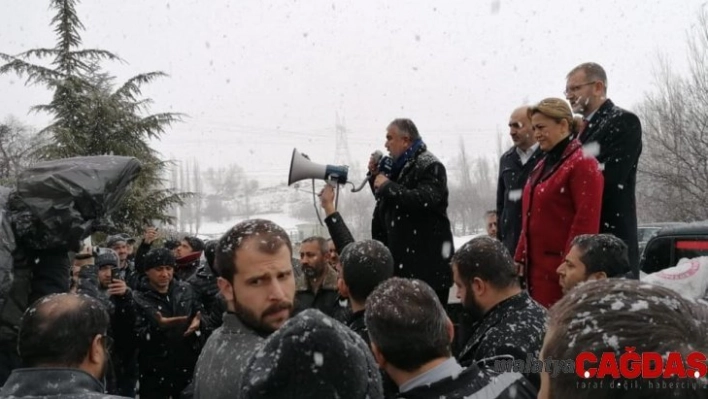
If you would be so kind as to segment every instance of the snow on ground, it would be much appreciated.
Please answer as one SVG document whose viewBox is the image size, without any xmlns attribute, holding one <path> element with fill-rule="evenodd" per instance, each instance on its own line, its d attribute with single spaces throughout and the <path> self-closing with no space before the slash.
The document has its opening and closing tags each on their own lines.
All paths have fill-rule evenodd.
<svg viewBox="0 0 708 399">
<path fill-rule="evenodd" d="M 484 235 L 485 234 L 474 234 L 472 235 L 467 235 L 458 237 L 456 236 L 453 237 L 453 242 L 455 251 L 460 248 L 466 243 L 472 239 L 476 237 Z"/>
<path fill-rule="evenodd" d="M 201 224 L 198 235 L 208 238 L 217 238 L 224 234 L 229 229 L 240 222 L 249 219 L 267 219 L 279 225 L 288 232 L 297 230 L 298 225 L 312 223 L 312 222 L 299 219 L 292 217 L 283 213 L 269 213 L 265 214 L 253 215 L 248 218 L 242 217 L 238 217 L 222 222 L 206 222 Z"/>
</svg>

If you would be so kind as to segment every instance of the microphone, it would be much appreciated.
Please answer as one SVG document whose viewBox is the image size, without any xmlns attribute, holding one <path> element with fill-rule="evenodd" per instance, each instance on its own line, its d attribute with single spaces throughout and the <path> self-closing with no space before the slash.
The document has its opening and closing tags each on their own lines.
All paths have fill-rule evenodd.
<svg viewBox="0 0 708 399">
<path fill-rule="evenodd" d="M 378 166 L 379 173 L 383 173 L 387 176 L 389 175 L 391 170 L 392 164 L 392 159 L 389 157 L 384 155 L 380 150 L 377 150 L 371 154 L 372 158 Z M 351 192 L 356 192 L 361 191 L 368 181 L 372 173 L 369 171 L 366 178 L 362 182 L 359 186 L 352 189 Z"/>
<path fill-rule="evenodd" d="M 371 155 L 377 164 L 378 164 L 383 157 L 383 153 L 379 150 L 377 150 Z"/>
</svg>

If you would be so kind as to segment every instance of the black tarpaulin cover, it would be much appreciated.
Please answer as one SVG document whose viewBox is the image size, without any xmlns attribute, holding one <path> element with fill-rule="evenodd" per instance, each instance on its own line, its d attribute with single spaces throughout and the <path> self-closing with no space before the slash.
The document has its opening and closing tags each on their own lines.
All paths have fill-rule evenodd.
<svg viewBox="0 0 708 399">
<path fill-rule="evenodd" d="M 137 177 L 141 167 L 137 159 L 131 157 L 113 156 L 91 156 L 68 158 L 38 163 L 23 172 L 18 179 L 17 190 L 11 194 L 8 205 L 18 246 L 32 249 L 71 248 L 90 234 L 93 223 L 104 219 L 116 208 L 127 193 L 128 186 Z"/>
</svg>

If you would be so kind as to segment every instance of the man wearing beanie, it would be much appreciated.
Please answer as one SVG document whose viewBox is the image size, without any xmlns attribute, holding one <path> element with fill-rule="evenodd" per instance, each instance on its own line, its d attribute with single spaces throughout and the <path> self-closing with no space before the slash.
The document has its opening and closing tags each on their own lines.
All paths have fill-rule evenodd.
<svg viewBox="0 0 708 399">
<path fill-rule="evenodd" d="M 422 280 L 391 278 L 378 286 L 367 300 L 365 318 L 371 340 L 372 351 L 378 364 L 400 388 L 398 398 L 417 399 L 442 398 L 456 399 L 478 397 L 488 399 L 531 399 L 536 397 L 536 391 L 520 373 L 497 374 L 482 370 L 474 363 L 464 369 L 451 354 L 451 344 L 454 333 L 454 328 L 434 290 Z"/>
<path fill-rule="evenodd" d="M 213 399 L 239 398 L 241 391 L 241 379 L 250 355 L 256 351 L 263 339 L 282 326 L 291 317 L 295 292 L 295 281 L 291 262 L 292 248 L 289 236 L 281 227 L 268 220 L 255 219 L 242 222 L 234 226 L 221 238 L 217 247 L 215 259 L 219 289 L 227 304 L 228 310 L 223 317 L 223 325 L 210 336 L 199 358 L 196 368 L 194 382 L 194 398 Z"/>
<path fill-rule="evenodd" d="M 384 398 L 378 368 L 369 348 L 360 336 L 333 319 L 315 309 L 308 309 L 289 320 L 282 328 L 268 338 L 258 352 L 252 356 L 242 379 L 242 399 L 297 399 L 302 398 L 377 399 Z"/>
<path fill-rule="evenodd" d="M 118 256 L 112 249 L 101 249 L 105 251 L 100 253 L 95 258 L 95 265 L 86 266 L 81 268 L 77 293 L 88 295 L 97 299 L 103 304 L 110 317 L 110 327 L 109 334 L 115 342 L 110 350 L 111 362 L 106 378 L 106 387 L 108 393 L 124 396 L 135 396 L 135 386 L 137 382 L 137 360 L 134 348 L 133 337 L 133 326 L 135 322 L 135 310 L 132 292 L 125 281 L 119 279 L 118 274 L 114 275 L 120 262 Z"/>
<path fill-rule="evenodd" d="M 201 307 L 190 284 L 172 278 L 176 259 L 168 249 L 161 248 L 149 251 L 144 260 L 144 265 L 148 283 L 147 290 L 135 294 L 137 316 L 135 326 L 135 333 L 138 340 L 140 378 L 139 383 L 139 397 L 150 398 L 171 398 L 179 397 L 180 393 L 191 381 L 195 364 L 201 348 L 200 330 Z"/>
<path fill-rule="evenodd" d="M 202 240 L 193 236 L 186 236 L 180 241 L 180 245 L 176 249 L 176 260 L 175 277 L 182 281 L 187 281 L 196 271 L 200 265 L 202 252 L 204 251 L 205 246 Z"/>
</svg>

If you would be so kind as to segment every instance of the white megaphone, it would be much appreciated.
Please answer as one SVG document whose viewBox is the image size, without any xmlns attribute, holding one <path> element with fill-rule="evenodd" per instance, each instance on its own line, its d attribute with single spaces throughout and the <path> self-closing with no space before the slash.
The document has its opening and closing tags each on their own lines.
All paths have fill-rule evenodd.
<svg viewBox="0 0 708 399">
<path fill-rule="evenodd" d="M 294 149 L 292 156 L 288 184 L 291 185 L 296 182 L 308 179 L 319 179 L 338 184 L 346 184 L 348 175 L 348 166 L 324 165 L 312 162 L 307 155 L 301 153 Z"/>
</svg>

